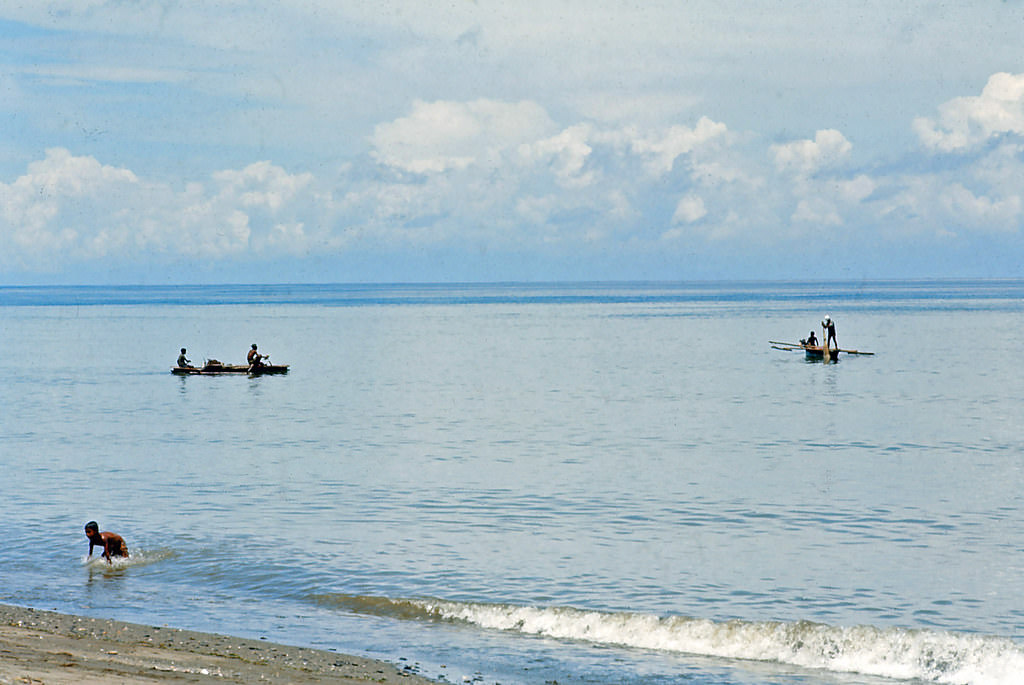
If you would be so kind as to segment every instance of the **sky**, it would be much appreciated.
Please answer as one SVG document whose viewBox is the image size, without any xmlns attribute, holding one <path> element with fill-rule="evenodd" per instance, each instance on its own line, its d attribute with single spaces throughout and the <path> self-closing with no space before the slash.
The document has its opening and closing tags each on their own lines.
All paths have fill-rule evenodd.
<svg viewBox="0 0 1024 685">
<path fill-rule="evenodd" d="M 40 0 L 0 6 L 0 285 L 95 284 L 693 280 L 831 280 L 1022 277 L 1024 271 L 1024 1 L 648 0 L 485 0 L 411 1 Z"/>
</svg>

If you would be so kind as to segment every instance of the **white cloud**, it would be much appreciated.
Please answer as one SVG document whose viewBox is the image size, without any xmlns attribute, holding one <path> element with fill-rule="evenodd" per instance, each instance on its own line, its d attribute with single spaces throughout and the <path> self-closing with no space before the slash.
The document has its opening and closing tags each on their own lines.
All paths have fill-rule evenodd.
<svg viewBox="0 0 1024 685">
<path fill-rule="evenodd" d="M 107 207 L 116 206 L 120 196 L 137 194 L 139 181 L 131 171 L 101 164 L 92 157 L 75 157 L 63 148 L 50 148 L 43 159 L 29 164 L 27 172 L 9 185 L 0 183 L 0 235 L 5 243 L 10 243 L 20 252 L 30 255 L 46 255 L 52 251 L 60 251 L 80 242 L 83 232 L 89 232 L 98 212 L 102 215 Z M 121 219 L 107 216 L 100 219 L 105 222 Z M 103 246 L 93 246 L 101 251 Z"/>
<path fill-rule="evenodd" d="M 30 163 L 26 173 L 10 184 L 0 183 L 0 248 L 3 263 L 40 265 L 113 256 L 127 258 L 145 253 L 216 259 L 226 255 L 267 250 L 303 251 L 317 235 L 309 235 L 308 224 L 316 225 L 320 209 L 311 173 L 291 174 L 265 161 L 241 169 L 216 172 L 208 183 L 190 182 L 180 193 L 167 184 L 140 180 L 132 171 L 103 164 L 90 156 L 76 156 L 61 147 L 48 150 L 45 159 Z"/>
<path fill-rule="evenodd" d="M 864 174 L 861 174 L 849 180 L 836 182 L 835 186 L 838 194 L 844 201 L 853 203 L 862 201 L 868 198 L 878 187 L 877 181 Z"/>
<path fill-rule="evenodd" d="M 528 143 L 548 134 L 555 126 L 541 105 L 527 101 L 512 103 L 481 99 L 470 102 L 415 102 L 409 116 L 376 126 L 370 141 L 374 148 L 372 155 L 379 163 L 414 173 L 438 173 L 453 169 L 462 169 L 475 164 L 496 165 L 504 152 L 521 144 Z"/>
<path fill-rule="evenodd" d="M 952 216 L 972 226 L 985 226 L 998 230 L 1015 230 L 1020 224 L 1022 217 L 1022 199 L 1018 193 L 999 199 L 977 195 L 959 183 L 952 183 L 943 194 L 943 205 Z"/>
<path fill-rule="evenodd" d="M 569 127 L 555 136 L 531 143 L 524 143 L 519 146 L 519 152 L 522 157 L 532 163 L 545 162 L 549 163 L 556 178 L 561 185 L 568 187 L 585 187 L 594 181 L 594 173 L 580 173 L 593 149 L 587 142 L 592 129 L 586 124 Z"/>
<path fill-rule="evenodd" d="M 692 223 L 699 220 L 707 215 L 707 211 L 703 199 L 699 196 L 691 194 L 681 199 L 677 205 L 672 218 L 672 224 L 685 223 Z"/>
<path fill-rule="evenodd" d="M 695 127 L 673 126 L 662 136 L 636 139 L 633 144 L 633 151 L 646 159 L 646 167 L 653 176 L 660 176 L 671 171 L 678 157 L 692 152 L 700 146 L 724 136 L 728 130 L 725 124 L 711 120 L 707 117 L 701 117 Z"/>
<path fill-rule="evenodd" d="M 933 236 L 947 230 L 1012 233 L 1024 225 L 1021 186 L 1024 170 L 1018 149 L 1008 143 L 950 170 L 863 173 L 844 166 L 853 146 L 837 129 L 819 129 L 813 138 L 768 146 L 752 132 L 735 132 L 707 117 L 670 126 L 612 125 L 572 119 L 557 125 L 542 106 L 532 101 L 479 100 L 414 102 L 406 116 L 377 125 L 371 138 L 373 152 L 333 168 L 292 171 L 267 159 L 172 182 L 150 180 L 140 174 L 56 147 L 8 184 L 0 183 L 0 264 L 44 264 L 105 258 L 202 261 L 312 253 L 328 257 L 356 249 L 416 250 L 427 244 L 482 252 L 591 249 L 653 255 L 685 246 L 691 255 L 705 242 L 745 250 L 800 239 L 820 226 L 849 226 L 844 235 L 871 229 L 891 235 Z"/>
<path fill-rule="evenodd" d="M 959 97 L 940 105 L 938 120 L 922 117 L 913 120 L 913 129 L 927 147 L 944 152 L 962 151 L 976 146 L 997 135 L 1006 134 L 1024 135 L 1024 74 L 995 73 L 990 77 L 980 96 Z"/>
<path fill-rule="evenodd" d="M 807 139 L 771 146 L 772 151 L 777 169 L 796 173 L 802 175 L 811 175 L 824 168 L 833 166 L 846 158 L 852 149 L 852 145 L 841 132 L 833 129 L 817 130 L 814 140 Z"/>
<path fill-rule="evenodd" d="M 306 173 L 294 175 L 288 174 L 285 170 L 266 161 L 261 161 L 250 165 L 239 171 L 227 170 L 214 173 L 213 178 L 220 184 L 220 193 L 231 198 L 237 198 L 242 205 L 249 207 L 264 207 L 275 212 L 292 199 L 303 189 L 309 186 L 313 180 L 312 174 Z"/>
</svg>

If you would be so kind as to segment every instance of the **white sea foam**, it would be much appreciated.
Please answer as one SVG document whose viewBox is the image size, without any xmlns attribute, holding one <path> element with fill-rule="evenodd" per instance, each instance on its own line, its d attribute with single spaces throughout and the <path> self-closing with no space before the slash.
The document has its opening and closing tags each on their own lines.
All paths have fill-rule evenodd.
<svg viewBox="0 0 1024 685">
<path fill-rule="evenodd" d="M 333 602 L 357 611 L 412 618 L 459 621 L 490 629 L 605 644 L 716 657 L 774 662 L 832 671 L 960 685 L 1017 685 L 1024 670 L 1024 647 L 1007 638 L 940 631 L 863 626 L 841 627 L 805 621 L 716 621 L 678 616 L 661 617 L 644 613 L 588 611 L 563 607 L 547 608 L 497 604 L 464 603 L 439 600 L 388 600 L 383 598 L 333 597 Z"/>
<path fill-rule="evenodd" d="M 174 557 L 175 551 L 167 549 L 159 549 L 155 550 L 142 550 L 132 551 L 128 557 L 112 557 L 109 561 L 100 554 L 90 556 L 83 556 L 81 560 L 82 565 L 94 569 L 109 569 L 116 570 L 156 563 Z"/>
</svg>

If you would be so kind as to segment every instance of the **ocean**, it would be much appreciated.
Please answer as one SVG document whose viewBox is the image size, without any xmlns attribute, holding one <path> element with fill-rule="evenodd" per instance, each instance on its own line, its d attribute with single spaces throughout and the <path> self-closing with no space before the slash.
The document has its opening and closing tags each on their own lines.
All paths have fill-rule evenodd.
<svg viewBox="0 0 1024 685">
<path fill-rule="evenodd" d="M 1024 377 L 1013 346 L 1024 327 L 1024 280 L 810 283 L 645 283 L 95 287 L 0 287 L 0 488 L 6 521 L 0 602 L 83 615 L 245 636 L 380 658 L 439 681 L 514 685 L 562 683 L 749 684 L 1024 683 Z M 170 372 L 181 346 L 192 360 L 241 363 L 252 342 L 290 371 L 281 376 L 174 376 Z M 839 347 L 874 352 L 824 364 L 768 344 L 805 338 L 828 313 L 836 322 Z M 86 561 L 85 521 L 124 535 L 133 557 L 114 565 Z"/>
</svg>

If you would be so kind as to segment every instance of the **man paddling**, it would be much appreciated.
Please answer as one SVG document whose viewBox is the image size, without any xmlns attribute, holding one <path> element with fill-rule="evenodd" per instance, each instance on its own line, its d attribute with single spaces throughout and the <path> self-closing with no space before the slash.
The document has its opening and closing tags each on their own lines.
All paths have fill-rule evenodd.
<svg viewBox="0 0 1024 685">
<path fill-rule="evenodd" d="M 98 546 L 103 548 L 103 552 L 102 557 L 108 560 L 108 564 L 112 562 L 112 557 L 129 557 L 128 548 L 123 538 L 118 534 L 106 531 L 100 532 L 96 521 L 90 521 L 85 526 L 85 533 L 88 538 L 90 543 L 88 556 L 91 558 L 94 547 Z"/>
</svg>

